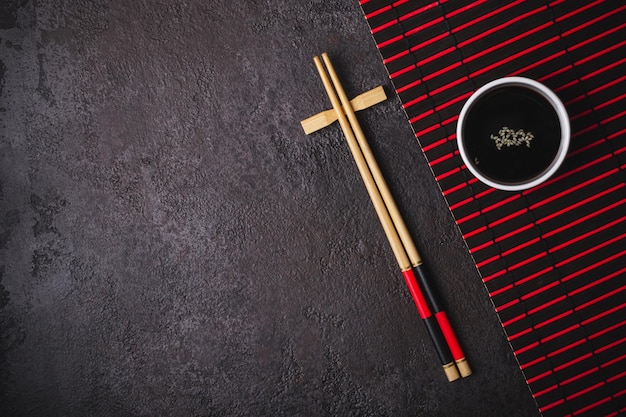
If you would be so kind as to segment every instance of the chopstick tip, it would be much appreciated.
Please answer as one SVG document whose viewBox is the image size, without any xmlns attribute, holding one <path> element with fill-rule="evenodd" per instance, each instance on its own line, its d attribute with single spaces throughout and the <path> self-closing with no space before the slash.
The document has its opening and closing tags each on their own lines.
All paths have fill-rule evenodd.
<svg viewBox="0 0 626 417">
<path fill-rule="evenodd" d="M 466 358 L 463 358 L 456 361 L 456 364 L 460 373 L 460 375 L 464 378 L 469 376 L 473 373 Z"/>
<path fill-rule="evenodd" d="M 454 362 L 451 362 L 443 366 L 443 369 L 446 376 L 449 382 L 452 382 L 460 378 L 459 370 L 456 367 Z"/>
</svg>

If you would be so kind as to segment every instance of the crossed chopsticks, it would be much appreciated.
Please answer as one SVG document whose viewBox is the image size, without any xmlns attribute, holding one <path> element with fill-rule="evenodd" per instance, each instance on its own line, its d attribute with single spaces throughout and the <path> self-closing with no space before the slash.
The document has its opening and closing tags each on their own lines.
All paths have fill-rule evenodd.
<svg viewBox="0 0 626 417">
<path fill-rule="evenodd" d="M 302 125 L 307 135 L 338 120 L 343 131 L 356 164 L 410 292 L 431 337 L 445 373 L 449 381 L 471 375 L 471 370 L 434 288 L 429 282 L 424 265 L 378 166 L 356 117 L 355 110 L 363 109 L 386 99 L 384 91 L 381 87 L 371 90 L 350 101 L 341 84 L 327 54 L 322 55 L 326 71 L 318 55 L 314 57 L 314 61 L 333 108 L 302 121 Z"/>
</svg>

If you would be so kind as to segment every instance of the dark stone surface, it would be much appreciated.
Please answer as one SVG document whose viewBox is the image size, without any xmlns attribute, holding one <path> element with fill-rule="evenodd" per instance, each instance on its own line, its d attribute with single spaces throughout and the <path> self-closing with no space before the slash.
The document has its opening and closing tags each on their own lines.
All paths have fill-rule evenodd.
<svg viewBox="0 0 626 417">
<path fill-rule="evenodd" d="M 312 56 L 328 51 L 350 96 L 382 84 L 390 94 L 392 88 L 357 2 L 313 1 L 56 1 L 10 0 L 0 5 L 0 147 L 0 416 L 534 416 L 538 414 L 488 297 L 395 96 L 359 115 L 399 206 L 446 300 L 450 315 L 475 372 L 469 379 L 447 383 L 337 125 L 306 138 L 299 121 L 330 106 L 312 64 Z"/>
</svg>

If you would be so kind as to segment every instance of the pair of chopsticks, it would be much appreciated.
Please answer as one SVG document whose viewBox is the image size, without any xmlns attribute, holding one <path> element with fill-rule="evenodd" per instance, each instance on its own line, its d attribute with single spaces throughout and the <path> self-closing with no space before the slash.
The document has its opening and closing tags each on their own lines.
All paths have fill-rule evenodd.
<svg viewBox="0 0 626 417">
<path fill-rule="evenodd" d="M 356 117 L 355 111 L 340 82 L 327 54 L 325 52 L 322 56 L 328 75 L 319 57 L 314 57 L 314 61 L 337 118 L 346 137 L 349 147 L 384 230 L 413 299 L 432 339 L 446 375 L 449 381 L 471 375 L 471 370 L 448 319 L 444 309 L 433 287 L 428 281 L 425 267 L 384 179 Z"/>
</svg>

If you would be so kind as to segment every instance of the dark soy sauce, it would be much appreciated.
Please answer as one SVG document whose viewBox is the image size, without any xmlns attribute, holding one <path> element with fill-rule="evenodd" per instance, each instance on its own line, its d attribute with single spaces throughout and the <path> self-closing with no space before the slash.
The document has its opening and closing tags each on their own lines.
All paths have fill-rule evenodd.
<svg viewBox="0 0 626 417">
<path fill-rule="evenodd" d="M 561 137 L 558 115 L 552 106 L 543 96 L 531 89 L 520 86 L 507 86 L 494 89 L 487 93 L 473 104 L 467 115 L 463 134 L 466 152 L 476 169 L 483 173 L 483 175 L 499 183 L 513 184 L 529 180 L 541 174 L 550 166 L 558 151 Z"/>
</svg>

